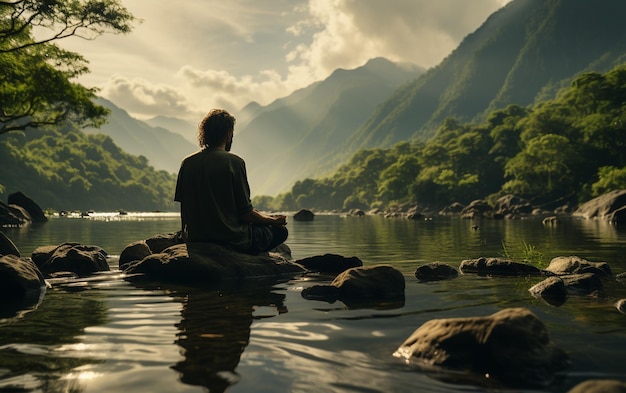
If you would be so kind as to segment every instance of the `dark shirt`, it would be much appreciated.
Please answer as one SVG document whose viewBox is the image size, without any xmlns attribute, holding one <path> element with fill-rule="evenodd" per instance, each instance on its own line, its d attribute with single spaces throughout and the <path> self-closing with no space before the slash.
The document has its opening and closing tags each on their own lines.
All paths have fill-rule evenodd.
<svg viewBox="0 0 626 393">
<path fill-rule="evenodd" d="M 249 249 L 251 241 L 250 226 L 239 218 L 253 209 L 250 198 L 250 191 L 246 173 L 245 162 L 240 157 L 220 149 L 206 148 L 185 158 L 182 162 L 178 175 L 174 200 L 181 203 L 181 219 L 189 242 L 214 242 L 235 247 L 242 250 Z"/>
</svg>

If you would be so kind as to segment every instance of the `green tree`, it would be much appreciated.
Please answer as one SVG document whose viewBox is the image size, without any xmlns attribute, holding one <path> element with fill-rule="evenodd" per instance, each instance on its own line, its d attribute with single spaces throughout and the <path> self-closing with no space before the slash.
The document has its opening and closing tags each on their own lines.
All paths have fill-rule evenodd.
<svg viewBox="0 0 626 393">
<path fill-rule="evenodd" d="M 86 60 L 79 54 L 61 49 L 53 42 L 72 36 L 92 39 L 106 32 L 125 33 L 130 31 L 134 17 L 116 0 L 16 0 L 12 1 L 0 1 L 0 79 L 0 135 L 15 131 L 23 131 L 30 127 L 40 127 L 44 125 L 58 124 L 68 119 L 79 125 L 99 126 L 109 111 L 93 103 L 96 91 L 71 81 L 89 71 Z M 33 29 L 37 29 L 39 39 L 33 35 Z"/>
</svg>

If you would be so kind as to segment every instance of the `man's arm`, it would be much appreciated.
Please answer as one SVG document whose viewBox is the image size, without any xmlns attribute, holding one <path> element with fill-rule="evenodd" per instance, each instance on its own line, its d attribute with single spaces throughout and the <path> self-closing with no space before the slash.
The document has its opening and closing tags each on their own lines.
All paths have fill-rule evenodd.
<svg viewBox="0 0 626 393">
<path fill-rule="evenodd" d="M 240 219 L 244 222 L 254 224 L 267 225 L 278 226 L 282 226 L 286 225 L 286 216 L 282 215 L 266 215 L 262 213 L 255 209 L 253 209 L 241 216 Z"/>
</svg>

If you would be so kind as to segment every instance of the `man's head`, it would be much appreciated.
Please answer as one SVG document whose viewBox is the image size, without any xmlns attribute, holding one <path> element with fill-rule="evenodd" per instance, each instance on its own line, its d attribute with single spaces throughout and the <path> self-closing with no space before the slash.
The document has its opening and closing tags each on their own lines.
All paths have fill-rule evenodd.
<svg viewBox="0 0 626 393">
<path fill-rule="evenodd" d="M 215 147 L 225 144 L 226 151 L 230 151 L 235 122 L 235 118 L 225 110 L 219 109 L 211 109 L 199 124 L 199 130 L 198 139 L 200 146 Z"/>
</svg>

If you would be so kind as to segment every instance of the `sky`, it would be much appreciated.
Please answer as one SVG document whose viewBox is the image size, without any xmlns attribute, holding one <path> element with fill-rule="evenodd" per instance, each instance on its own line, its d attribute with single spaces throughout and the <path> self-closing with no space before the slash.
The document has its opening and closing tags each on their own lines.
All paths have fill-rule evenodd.
<svg viewBox="0 0 626 393">
<path fill-rule="evenodd" d="M 169 0 L 119 0 L 138 20 L 131 33 L 123 35 L 105 34 L 93 40 L 70 38 L 57 42 L 61 47 L 80 53 L 89 61 L 90 73 L 78 79 L 81 84 L 100 89 L 99 94 L 140 119 L 148 119 L 158 115 L 183 119 L 196 124 L 210 108 L 225 108 L 234 114 L 253 100 L 264 105 L 327 77 L 337 68 L 354 69 L 377 57 L 384 57 L 392 61 L 412 63 L 427 68 L 435 66 L 454 50 L 466 35 L 476 30 L 489 16 L 511 0 L 187 0 L 176 2 Z"/>
</svg>

